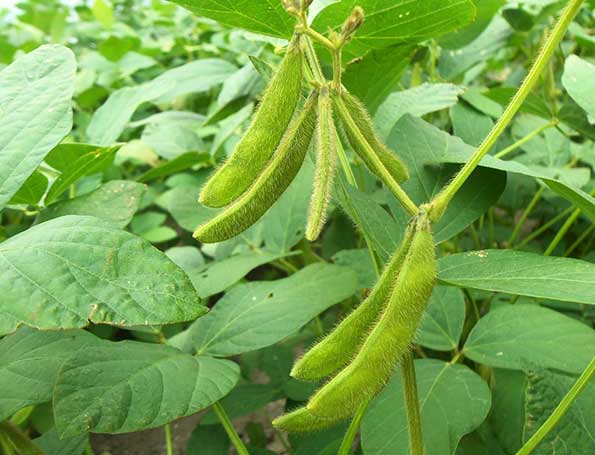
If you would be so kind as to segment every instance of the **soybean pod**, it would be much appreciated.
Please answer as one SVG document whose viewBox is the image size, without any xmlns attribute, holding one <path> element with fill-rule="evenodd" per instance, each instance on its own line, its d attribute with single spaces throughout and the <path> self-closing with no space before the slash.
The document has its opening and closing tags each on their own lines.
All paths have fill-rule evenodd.
<svg viewBox="0 0 595 455">
<path fill-rule="evenodd" d="M 328 206 L 331 196 L 336 168 L 337 154 L 337 135 L 333 118 L 332 103 L 327 87 L 323 87 L 319 96 L 318 109 L 318 117 L 316 135 L 316 169 L 315 173 L 313 191 L 308 213 L 308 219 L 305 238 L 311 241 L 315 240 L 319 235 L 324 225 L 327 216 Z"/>
<path fill-rule="evenodd" d="M 301 407 L 294 410 L 273 420 L 272 424 L 275 428 L 284 430 L 290 432 L 307 432 L 318 431 L 332 426 L 337 423 L 340 419 L 333 418 L 329 419 L 323 419 L 316 416 L 309 412 L 305 407 Z"/>
<path fill-rule="evenodd" d="M 387 305 L 376 325 L 372 329 L 354 360 L 316 393 L 307 404 L 307 409 L 320 418 L 342 418 L 352 415 L 357 406 L 370 400 L 381 390 L 390 378 L 397 364 L 409 349 L 432 292 L 436 273 L 436 262 L 433 239 L 426 215 L 422 215 L 416 222 L 416 229 L 400 273 Z"/>
<path fill-rule="evenodd" d="M 246 193 L 216 216 L 199 227 L 194 234 L 195 238 L 205 243 L 219 242 L 234 237 L 254 224 L 268 210 L 287 188 L 298 172 L 306 155 L 314 131 L 316 116 L 317 92 L 313 92 L 306 102 L 302 111 L 292 124 L 280 144 L 277 152 Z"/>
<path fill-rule="evenodd" d="M 291 372 L 291 376 L 304 380 L 318 380 L 333 373 L 346 365 L 354 356 L 374 324 L 379 318 L 400 274 L 401 269 L 409 249 L 414 230 L 412 225 L 407 230 L 403 240 L 398 248 L 386 265 L 376 284 L 366 299 L 339 324 L 335 329 L 307 352 L 296 363 Z"/>
<path fill-rule="evenodd" d="M 303 68 L 302 56 L 297 35 L 290 43 L 288 50 L 276 73 L 271 80 L 264 94 L 258 110 L 253 119 L 250 126 L 242 138 L 231 156 L 215 173 L 206 183 L 199 196 L 199 202 L 206 206 L 216 208 L 225 206 L 233 202 L 244 193 L 263 170 L 273 155 L 290 123 L 301 95 Z"/>
</svg>

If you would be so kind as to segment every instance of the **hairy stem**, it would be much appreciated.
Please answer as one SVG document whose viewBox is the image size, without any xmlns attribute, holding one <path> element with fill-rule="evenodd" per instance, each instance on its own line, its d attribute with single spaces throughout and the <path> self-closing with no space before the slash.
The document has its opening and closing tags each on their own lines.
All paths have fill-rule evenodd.
<svg viewBox="0 0 595 455">
<path fill-rule="evenodd" d="M 554 427 L 565 414 L 576 399 L 587 385 L 595 373 L 595 356 L 578 379 L 545 422 L 541 426 L 517 453 L 517 455 L 528 455 L 532 452 Z"/>
<path fill-rule="evenodd" d="M 240 437 L 236 431 L 229 417 L 220 403 L 221 402 L 216 402 L 213 406 L 213 408 L 232 443 L 239 455 L 250 455 L 248 451 Z"/>
<path fill-rule="evenodd" d="M 431 214 L 433 221 L 438 221 L 444 213 L 449 203 L 468 178 L 479 164 L 481 160 L 488 152 L 508 126 L 522 105 L 525 100 L 537 83 L 551 56 L 561 41 L 567 29 L 582 5 L 583 0 L 570 0 L 567 6 L 558 20 L 523 82 L 498 121 L 471 158 L 461 169 L 451 182 L 439 193 L 433 201 Z"/>
<path fill-rule="evenodd" d="M 408 422 L 410 455 L 424 455 L 424 448 L 419 403 L 414 365 L 414 358 L 412 352 L 408 352 L 401 362 L 401 375 Z"/>
</svg>

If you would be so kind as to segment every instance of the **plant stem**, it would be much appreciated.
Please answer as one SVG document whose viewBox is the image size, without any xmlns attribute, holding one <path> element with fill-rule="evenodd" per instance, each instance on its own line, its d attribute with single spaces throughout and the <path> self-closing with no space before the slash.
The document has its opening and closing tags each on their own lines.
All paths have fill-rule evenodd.
<svg viewBox="0 0 595 455">
<path fill-rule="evenodd" d="M 494 155 L 497 158 L 502 158 L 528 142 L 535 137 L 544 131 L 556 125 L 560 122 L 556 119 L 555 119 L 537 128 L 513 144 L 499 152 Z"/>
<path fill-rule="evenodd" d="M 424 455 L 424 448 L 421 424 L 421 420 L 414 365 L 414 358 L 412 352 L 408 352 L 404 357 L 400 364 L 401 368 L 401 376 L 407 416 L 408 421 L 409 437 L 410 455 Z"/>
<path fill-rule="evenodd" d="M 515 249 L 521 248 L 534 239 L 543 233 L 553 225 L 571 213 L 575 208 L 571 206 L 551 219 L 546 223 L 544 224 L 538 229 L 529 235 L 518 244 L 513 247 Z"/>
<path fill-rule="evenodd" d="M 595 373 L 595 356 L 578 379 L 545 422 L 540 427 L 516 454 L 519 455 L 528 455 L 535 449 L 544 438 L 548 434 L 564 415 L 589 382 Z"/>
<path fill-rule="evenodd" d="M 582 5 L 583 0 L 570 0 L 567 6 L 558 20 L 523 82 L 502 115 L 471 158 L 461 169 L 451 182 L 436 196 L 432 203 L 432 217 L 433 221 L 439 220 L 445 211 L 449 203 L 461 187 L 479 164 L 481 160 L 488 152 L 513 119 L 525 100 L 537 83 L 551 56 L 562 39 L 568 27 Z"/>
<path fill-rule="evenodd" d="M 595 228 L 595 224 L 591 224 L 576 240 L 564 253 L 563 256 L 567 257 L 592 233 Z"/>
<path fill-rule="evenodd" d="M 516 224 L 510 237 L 507 244 L 511 245 L 515 242 L 522 227 L 525 223 L 528 217 L 531 213 L 541 198 L 545 190 L 545 186 L 541 186 L 536 193 L 522 214 L 520 218 Z"/>
<path fill-rule="evenodd" d="M 216 402 L 213 406 L 213 408 L 226 432 L 239 455 L 250 455 L 248 451 L 240 437 L 236 431 L 232 423 L 220 402 Z"/>
<path fill-rule="evenodd" d="M 173 445 L 172 438 L 171 427 L 169 423 L 168 423 L 164 425 L 164 426 L 166 445 L 166 450 L 167 455 L 173 455 Z"/>
<path fill-rule="evenodd" d="M 353 442 L 357 434 L 361 421 L 366 410 L 368 405 L 367 401 L 366 403 L 361 404 L 358 408 L 343 439 L 337 455 L 348 455 L 351 453 L 351 449 L 353 445 Z"/>
<path fill-rule="evenodd" d="M 544 256 L 550 256 L 551 254 L 561 241 L 574 223 L 581 213 L 581 210 L 577 208 L 572 213 L 560 229 L 544 253 Z"/>
</svg>

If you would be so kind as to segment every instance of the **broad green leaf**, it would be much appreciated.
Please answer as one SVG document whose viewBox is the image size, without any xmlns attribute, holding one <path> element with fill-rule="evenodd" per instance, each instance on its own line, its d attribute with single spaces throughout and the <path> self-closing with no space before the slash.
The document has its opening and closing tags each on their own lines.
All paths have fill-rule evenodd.
<svg viewBox="0 0 595 455">
<path fill-rule="evenodd" d="M 528 304 L 504 306 L 491 311 L 479 321 L 470 334 L 464 348 L 464 354 L 474 361 L 495 367 L 513 369 L 529 368 L 533 365 L 543 368 L 551 368 L 580 374 L 595 354 L 595 332 L 585 324 L 547 308 Z"/>
<path fill-rule="evenodd" d="M 184 269 L 192 282 L 200 297 L 205 298 L 223 291 L 231 286 L 240 280 L 252 270 L 258 267 L 286 256 L 286 254 L 272 253 L 260 250 L 256 251 L 252 250 L 233 255 L 223 260 L 213 262 L 198 268 L 188 269 Z"/>
<path fill-rule="evenodd" d="M 446 363 L 433 359 L 415 360 L 424 444 L 427 450 L 431 450 L 432 455 L 451 455 L 455 450 L 462 436 L 472 431 L 482 423 L 490 408 L 491 397 L 489 388 L 481 378 L 466 366 Z M 407 420 L 400 373 L 398 369 L 384 390 L 371 404 L 364 417 L 362 425 L 362 440 L 363 450 L 366 455 L 405 455 L 409 453 L 408 443 Z"/>
<path fill-rule="evenodd" d="M 357 278 L 352 270 L 332 265 L 320 264 L 313 264 L 299 271 L 287 278 L 270 282 L 252 282 L 234 287 L 215 305 L 208 315 L 194 322 L 189 329 L 171 340 L 172 344 L 185 350 L 195 349 L 198 353 L 218 356 L 229 356 L 259 349 L 273 344 L 294 333 L 322 311 L 352 295 L 357 287 Z"/>
<path fill-rule="evenodd" d="M 71 438 L 61 439 L 55 427 L 45 433 L 40 437 L 33 440 L 34 444 L 43 450 L 45 455 L 82 455 L 89 441 L 89 437 L 87 434 L 77 435 Z"/>
<path fill-rule="evenodd" d="M 207 17 L 223 24 L 281 38 L 290 38 L 296 21 L 286 12 L 281 1 L 271 0 L 171 0 L 199 16 Z"/>
<path fill-rule="evenodd" d="M 566 61 L 564 72 L 562 78 L 562 83 L 575 102 L 587 112 L 592 122 L 595 122 L 595 65 L 574 55 L 570 55 Z"/>
<path fill-rule="evenodd" d="M 388 95 L 398 86 L 402 75 L 414 52 L 414 46 L 406 45 L 397 45 L 385 49 L 369 51 L 362 58 L 347 64 L 343 77 L 343 82 L 351 93 L 359 97 L 371 113 L 375 112 Z"/>
<path fill-rule="evenodd" d="M 55 169 L 61 171 L 60 175 L 52 185 L 45 199 L 46 205 L 50 204 L 69 188 L 74 183 L 81 178 L 85 176 L 100 172 L 107 168 L 114 160 L 118 147 L 103 147 L 86 144 L 72 143 L 61 144 L 53 149 L 47 157 L 46 162 Z"/>
<path fill-rule="evenodd" d="M 182 186 L 177 186 L 159 196 L 156 202 L 160 207 L 169 212 L 177 223 L 186 231 L 193 232 L 197 227 L 215 214 L 217 210 L 203 206 L 198 203 L 199 186 L 184 185 Z"/>
<path fill-rule="evenodd" d="M 195 357 L 168 346 L 129 341 L 115 342 L 104 341 L 99 345 L 74 354 L 61 368 L 55 385 L 53 402 L 55 422 L 61 437 L 71 436 L 89 431 L 94 432 L 123 433 L 157 427 L 183 416 L 190 415 L 213 404 L 227 394 L 235 385 L 239 377 L 239 367 L 232 362 L 208 357 Z"/>
<path fill-rule="evenodd" d="M 21 57 L 0 72 L 0 126 L 0 211 L 37 168 L 51 149 L 57 145 L 70 131 L 72 126 L 71 98 L 73 93 L 76 64 L 73 53 L 65 47 L 56 45 L 47 45 Z"/>
<path fill-rule="evenodd" d="M 94 217 L 80 216 L 66 216 L 39 224 L 7 240 L 0 244 L 0 262 L 4 271 L 0 277 L 0 291 L 3 297 L 0 307 L 0 334 L 14 331 L 20 323 L 43 329 L 74 328 L 86 326 L 89 321 L 124 326 L 164 324 L 192 320 L 206 312 L 188 277 L 162 253 L 143 240 L 127 232 L 114 228 L 112 224 Z"/>
<path fill-rule="evenodd" d="M 533 451 L 533 455 L 547 455 L 560 453 L 571 454 L 586 454 L 591 452 L 595 446 L 595 387 L 595 383 L 590 381 L 554 428 Z M 526 442 L 548 418 L 576 381 L 577 377 L 546 370 L 528 371 L 525 399 L 525 407 L 526 417 L 523 435 Z"/>
<path fill-rule="evenodd" d="M 506 0 L 473 0 L 477 10 L 475 19 L 472 23 L 461 29 L 443 36 L 438 42 L 444 49 L 458 49 L 470 43 L 480 35 L 490 23 L 492 19 L 498 11 L 506 2 Z"/>
<path fill-rule="evenodd" d="M 480 250 L 446 256 L 439 260 L 438 279 L 444 283 L 464 287 L 553 300 L 582 303 L 591 305 L 595 304 L 595 264 L 576 259 L 557 257 L 548 257 L 532 253 L 510 250 Z"/>
<path fill-rule="evenodd" d="M 116 227 L 125 228 L 129 223 L 139 207 L 141 198 L 145 192 L 145 186 L 134 182 L 122 180 L 115 180 L 106 183 L 94 191 L 75 198 L 59 201 L 47 207 L 39 213 L 35 223 L 44 222 L 54 218 L 69 215 L 87 215 L 96 217 L 112 223 Z"/>
<path fill-rule="evenodd" d="M 14 334 L 0 340 L 0 421 L 5 419 L 24 407 L 43 403 L 51 400 L 54 383 L 60 367 L 68 358 L 79 350 L 96 344 L 99 340 L 89 333 L 81 330 L 43 332 L 28 328 L 22 328 Z"/>
<path fill-rule="evenodd" d="M 415 203 L 420 204 L 430 201 L 452 177 L 457 169 L 453 166 L 436 166 L 436 162 L 447 152 L 456 155 L 472 148 L 457 138 L 451 136 L 421 119 L 405 115 L 399 121 L 386 142 L 403 158 L 410 171 L 410 179 L 402 185 Z M 502 172 L 474 172 L 450 204 L 443 218 L 433 227 L 435 240 L 437 243 L 447 240 L 463 230 L 497 202 L 505 187 L 506 177 Z M 394 215 L 402 225 L 408 218 L 394 197 L 389 197 L 389 205 Z"/>
<path fill-rule="evenodd" d="M 491 130 L 493 126 L 493 122 L 491 118 L 462 103 L 459 103 L 451 108 L 449 113 L 452 123 L 454 136 L 458 137 L 471 146 L 478 147 Z"/>
<path fill-rule="evenodd" d="M 167 122 L 151 123 L 145 127 L 141 136 L 141 141 L 148 146 L 161 157 L 168 160 L 174 160 L 190 152 L 204 152 L 207 147 L 192 127 L 182 123 L 173 121 Z"/>
<path fill-rule="evenodd" d="M 497 440 L 506 453 L 516 453 L 522 446 L 522 436 L 525 419 L 525 393 L 527 380 L 526 376 L 522 371 L 505 369 L 493 369 L 494 383 L 492 394 L 492 406 L 489 418 L 489 423 Z"/>
<path fill-rule="evenodd" d="M 465 320 L 465 301 L 462 291 L 458 288 L 446 286 L 435 286 L 426 311 L 416 336 L 416 343 L 434 350 L 443 351 L 451 351 L 457 349 L 460 337 L 462 333 Z"/>
<path fill-rule="evenodd" d="M 383 101 L 374 117 L 374 121 L 378 128 L 378 132 L 383 138 L 387 138 L 395 125 L 403 115 L 408 114 L 417 117 L 453 106 L 457 103 L 459 95 L 463 93 L 464 89 L 457 85 L 446 83 L 441 83 L 431 84 L 427 83 L 410 89 L 392 93 Z"/>
<path fill-rule="evenodd" d="M 93 5 L 91 9 L 96 20 L 101 23 L 103 27 L 108 29 L 112 27 L 114 22 L 114 15 L 113 10 L 108 0 L 94 0 Z"/>
<path fill-rule="evenodd" d="M 365 14 L 365 22 L 357 32 L 352 41 L 345 50 L 349 56 L 360 56 L 372 49 L 381 49 L 397 44 L 415 44 L 450 32 L 467 24 L 473 20 L 475 13 L 475 8 L 471 0 L 344 0 L 327 7 L 318 14 L 314 20 L 313 27 L 322 32 L 326 32 L 329 27 L 335 29 L 339 28 L 350 14 L 355 6 L 361 6 Z"/>
<path fill-rule="evenodd" d="M 37 205 L 47 190 L 48 180 L 46 176 L 37 170 L 35 170 L 24 183 L 23 185 L 11 199 L 8 204 L 18 204 Z"/>
<path fill-rule="evenodd" d="M 199 163 L 207 162 L 210 158 L 210 154 L 204 153 L 188 152 L 162 164 L 144 173 L 136 179 L 140 182 L 147 182 L 151 180 L 175 174 L 190 168 Z"/>
<path fill-rule="evenodd" d="M 111 145 L 117 140 L 138 107 L 145 102 L 160 103 L 167 103 L 178 97 L 192 93 L 204 92 L 221 83 L 237 68 L 231 64 L 221 59 L 203 59 L 194 61 L 167 71 L 151 81 L 132 87 L 127 87 L 114 91 L 108 99 L 95 113 L 87 129 L 87 134 L 90 142 L 102 145 Z"/>
</svg>

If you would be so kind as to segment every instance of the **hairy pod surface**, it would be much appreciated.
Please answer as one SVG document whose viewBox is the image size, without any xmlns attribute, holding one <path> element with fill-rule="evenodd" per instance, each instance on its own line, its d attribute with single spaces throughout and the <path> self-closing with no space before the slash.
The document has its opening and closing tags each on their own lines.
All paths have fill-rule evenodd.
<svg viewBox="0 0 595 455">
<path fill-rule="evenodd" d="M 417 223 L 416 229 L 396 284 L 386 308 L 366 339 L 353 361 L 315 394 L 307 405 L 307 409 L 320 418 L 343 418 L 351 415 L 360 404 L 370 401 L 384 386 L 390 378 L 396 365 L 410 346 L 431 294 L 436 276 L 436 260 L 433 239 L 427 219 L 424 215 Z"/>
<path fill-rule="evenodd" d="M 250 126 L 242 138 L 231 156 L 215 173 L 204 186 L 199 196 L 199 202 L 206 206 L 216 208 L 225 206 L 233 202 L 246 191 L 262 171 L 273 155 L 290 123 L 301 95 L 303 63 L 298 39 L 294 38 L 291 42 L 288 50 L 276 73 L 271 80 L 264 94 L 258 110 L 253 119 Z"/>
<path fill-rule="evenodd" d="M 194 234 L 195 238 L 205 243 L 219 242 L 234 237 L 248 228 L 261 218 L 264 214 L 284 192 L 296 176 L 303 162 L 313 135 L 316 119 L 316 109 L 318 94 L 314 91 L 306 102 L 302 111 L 292 124 L 282 140 L 278 150 L 248 191 L 227 208 L 213 218 L 197 228 Z"/>
<path fill-rule="evenodd" d="M 404 239 L 385 267 L 376 284 L 366 299 L 324 338 L 307 352 L 296 363 L 291 372 L 291 376 L 304 380 L 318 380 L 335 372 L 346 365 L 352 360 L 374 324 L 379 318 L 396 283 L 411 243 L 415 227 L 411 226 L 407 229 Z"/>
<path fill-rule="evenodd" d="M 275 428 L 284 430 L 290 432 L 309 432 L 322 430 L 332 426 L 340 420 L 335 418 L 327 419 L 320 418 L 314 415 L 304 407 L 301 407 L 275 419 L 272 423 Z"/>
<path fill-rule="evenodd" d="M 357 136 L 350 124 L 350 119 L 338 108 L 338 112 L 348 139 L 354 150 L 370 170 L 379 178 L 383 180 L 382 174 L 370 156 L 371 151 L 375 154 L 379 160 L 397 183 L 401 183 L 409 178 L 409 174 L 407 168 L 400 158 L 381 141 L 377 134 L 372 121 L 363 103 L 356 97 L 343 89 L 341 96 L 343 102 L 353 123 L 361 133 L 366 142 L 369 144 L 370 148 L 366 147 Z"/>
<path fill-rule="evenodd" d="M 337 153 L 337 134 L 333 117 L 332 102 L 327 88 L 323 88 L 320 94 L 318 104 L 318 117 L 316 135 L 316 169 L 315 173 L 313 191 L 308 213 L 308 219 L 305 238 L 310 241 L 316 240 L 320 234 L 325 223 L 333 186 L 336 169 Z"/>
</svg>

